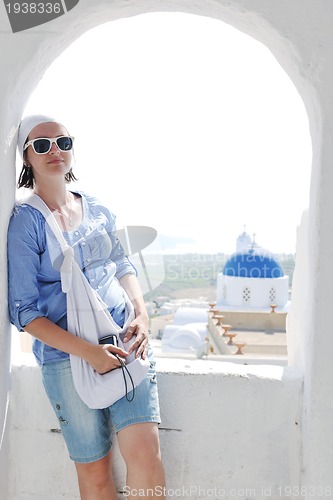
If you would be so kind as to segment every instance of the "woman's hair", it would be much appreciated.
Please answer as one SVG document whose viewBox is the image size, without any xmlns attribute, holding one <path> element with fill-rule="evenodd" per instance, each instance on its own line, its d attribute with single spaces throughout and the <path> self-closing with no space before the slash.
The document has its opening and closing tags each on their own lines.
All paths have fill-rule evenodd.
<svg viewBox="0 0 333 500">
<path fill-rule="evenodd" d="M 32 167 L 28 166 L 24 163 L 18 179 L 17 187 L 19 188 L 23 187 L 33 189 L 35 183 L 33 171 Z M 65 182 L 68 183 L 78 180 L 74 174 L 72 168 L 71 168 L 68 173 L 65 174 Z M 27 158 L 27 155 L 25 151 L 23 155 L 25 162 Z"/>
</svg>

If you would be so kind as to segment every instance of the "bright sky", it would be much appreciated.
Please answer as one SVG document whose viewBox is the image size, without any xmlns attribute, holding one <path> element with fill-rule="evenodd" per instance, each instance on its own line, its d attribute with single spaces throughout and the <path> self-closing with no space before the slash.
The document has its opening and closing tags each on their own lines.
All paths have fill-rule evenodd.
<svg viewBox="0 0 333 500">
<path fill-rule="evenodd" d="M 235 249 L 235 240 L 245 227 L 250 234 L 255 232 L 257 243 L 274 252 L 295 252 L 296 230 L 303 210 L 307 207 L 311 160 L 311 147 L 307 116 L 302 100 L 288 77 L 266 47 L 250 37 L 217 20 L 187 14 L 155 13 L 110 22 L 88 32 L 68 48 L 49 68 L 30 100 L 24 114 L 43 113 L 58 117 L 75 137 L 76 174 L 80 179 L 78 187 L 101 198 L 117 216 L 119 224 L 152 226 L 157 230 L 163 243 L 165 237 L 178 239 L 178 244 L 164 249 L 165 253 L 183 252 L 232 253 Z"/>
</svg>

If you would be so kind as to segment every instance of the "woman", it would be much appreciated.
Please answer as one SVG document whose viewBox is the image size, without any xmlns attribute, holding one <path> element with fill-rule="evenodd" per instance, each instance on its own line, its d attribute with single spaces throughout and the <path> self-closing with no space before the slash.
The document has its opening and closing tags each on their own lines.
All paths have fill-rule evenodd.
<svg viewBox="0 0 333 500">
<path fill-rule="evenodd" d="M 159 410 L 153 358 L 148 351 L 148 316 L 135 272 L 114 233 L 116 217 L 95 199 L 80 192 L 68 190 L 66 185 L 75 178 L 71 166 L 73 155 L 73 140 L 64 126 L 51 117 L 36 115 L 22 119 L 18 135 L 18 148 L 24 162 L 18 183 L 18 187 L 28 187 L 43 200 L 53 213 L 68 243 L 73 247 L 75 258 L 91 285 L 97 289 L 117 324 L 123 326 L 125 307 L 121 286 L 125 289 L 134 306 L 135 318 L 127 329 L 125 342 L 136 336 L 136 340 L 128 352 L 110 344 L 102 345 L 91 344 L 67 331 L 65 294 L 61 291 L 57 242 L 50 232 L 41 213 L 27 204 L 16 205 L 10 221 L 8 233 L 9 306 L 11 322 L 20 330 L 24 330 L 34 337 L 33 350 L 41 370 L 45 389 L 59 421 L 71 458 L 75 462 L 81 497 L 85 500 L 111 500 L 117 498 L 111 471 L 110 421 L 117 434 L 119 447 L 127 468 L 127 498 L 137 496 L 138 490 L 147 491 L 150 498 L 160 498 L 164 487 L 164 475 L 158 436 Z M 70 354 L 84 358 L 100 375 L 120 366 L 116 354 L 123 358 L 136 347 L 138 356 L 149 356 L 151 363 L 147 377 L 136 388 L 134 401 L 128 402 L 124 397 L 108 408 L 101 410 L 90 410 L 78 396 L 73 385 L 69 360 Z"/>
</svg>

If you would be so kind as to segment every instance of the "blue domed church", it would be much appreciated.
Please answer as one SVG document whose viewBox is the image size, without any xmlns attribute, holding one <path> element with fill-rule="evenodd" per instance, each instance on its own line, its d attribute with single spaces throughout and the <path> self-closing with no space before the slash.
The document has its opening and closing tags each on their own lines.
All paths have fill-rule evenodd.
<svg viewBox="0 0 333 500">
<path fill-rule="evenodd" d="M 281 265 L 271 253 L 257 245 L 244 231 L 237 239 L 237 249 L 235 253 L 231 255 L 220 272 L 217 277 L 217 305 L 225 307 L 257 310 L 269 308 L 273 304 L 280 308 L 286 309 L 288 302 L 289 277 L 285 275 Z"/>
</svg>

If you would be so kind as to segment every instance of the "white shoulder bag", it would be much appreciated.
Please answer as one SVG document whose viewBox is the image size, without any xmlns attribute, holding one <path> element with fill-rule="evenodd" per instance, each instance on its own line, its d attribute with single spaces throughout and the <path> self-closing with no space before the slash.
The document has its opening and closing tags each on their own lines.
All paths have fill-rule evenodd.
<svg viewBox="0 0 333 500">
<path fill-rule="evenodd" d="M 60 269 L 62 290 L 66 294 L 68 331 L 91 343 L 98 344 L 100 338 L 112 334 L 117 336 L 118 346 L 127 350 L 135 340 L 135 336 L 124 345 L 121 340 L 120 334 L 126 331 L 130 323 L 134 318 L 134 308 L 123 288 L 123 292 L 126 304 L 126 314 L 123 329 L 116 324 L 108 310 L 106 305 L 101 299 L 96 291 L 91 287 L 74 258 L 74 251 L 67 243 L 51 211 L 38 195 L 33 195 L 22 202 L 30 205 L 40 211 L 60 244 L 64 259 Z M 126 357 L 126 364 L 122 363 L 121 369 L 116 369 L 102 375 L 98 374 L 87 361 L 77 356 L 70 355 L 70 360 L 75 388 L 81 399 L 92 409 L 106 408 L 124 396 L 130 401 L 134 398 L 135 388 L 144 378 L 149 368 L 149 359 L 135 358 L 135 351 Z M 130 400 L 128 396 L 128 388 L 133 391 Z"/>
</svg>

